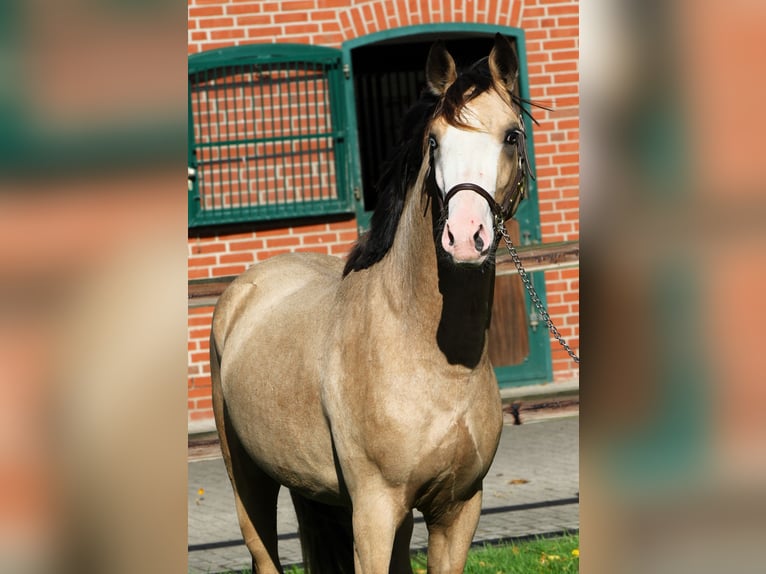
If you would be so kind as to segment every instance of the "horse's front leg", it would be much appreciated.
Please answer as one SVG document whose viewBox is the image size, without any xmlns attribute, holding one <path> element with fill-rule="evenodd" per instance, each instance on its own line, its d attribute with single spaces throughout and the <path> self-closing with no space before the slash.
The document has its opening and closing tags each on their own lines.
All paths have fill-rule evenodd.
<svg viewBox="0 0 766 574">
<path fill-rule="evenodd" d="M 448 574 L 463 573 L 468 553 L 480 517 L 482 497 L 482 491 L 478 490 L 473 497 L 464 502 L 454 503 L 447 509 L 439 509 L 439 513 L 425 512 L 424 514 L 429 534 L 428 543 L 427 566 L 428 573 Z"/>
<path fill-rule="evenodd" d="M 378 487 L 365 489 L 352 496 L 353 504 L 353 531 L 356 574 L 388 574 L 391 566 L 392 552 L 397 532 L 403 525 L 402 532 L 411 533 L 411 524 L 405 522 L 411 515 L 409 509 L 404 506 L 400 495 L 393 491 Z M 399 570 L 399 564 L 395 569 Z M 396 541 L 401 544 L 401 540 Z"/>
</svg>

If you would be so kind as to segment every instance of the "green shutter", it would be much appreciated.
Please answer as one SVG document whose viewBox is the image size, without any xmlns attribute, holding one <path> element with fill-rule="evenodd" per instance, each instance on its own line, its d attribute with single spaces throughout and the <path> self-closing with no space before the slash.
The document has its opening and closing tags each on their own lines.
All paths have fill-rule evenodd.
<svg viewBox="0 0 766 574">
<path fill-rule="evenodd" d="M 189 96 L 189 227 L 196 226 L 317 216 L 351 211 L 347 170 L 347 139 L 340 51 L 326 47 L 290 44 L 261 44 L 227 48 L 191 55 L 188 64 Z"/>
</svg>

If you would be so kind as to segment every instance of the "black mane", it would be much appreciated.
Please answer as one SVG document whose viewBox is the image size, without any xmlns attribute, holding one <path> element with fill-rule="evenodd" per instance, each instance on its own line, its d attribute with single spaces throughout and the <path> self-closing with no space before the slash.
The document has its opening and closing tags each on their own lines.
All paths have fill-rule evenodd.
<svg viewBox="0 0 766 574">
<path fill-rule="evenodd" d="M 432 116 L 438 100 L 435 96 L 424 94 L 418 102 L 406 112 L 403 122 L 403 126 L 396 149 L 384 167 L 378 182 L 378 197 L 377 204 L 372 216 L 370 230 L 361 237 L 352 250 L 345 265 L 343 275 L 368 268 L 382 259 L 392 245 L 403 210 L 407 191 L 414 183 L 422 163 L 425 130 Z"/>
</svg>

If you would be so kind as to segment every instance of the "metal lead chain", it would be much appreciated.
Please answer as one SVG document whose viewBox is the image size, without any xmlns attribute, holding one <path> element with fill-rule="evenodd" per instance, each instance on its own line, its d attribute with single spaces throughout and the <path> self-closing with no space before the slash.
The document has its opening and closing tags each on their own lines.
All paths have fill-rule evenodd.
<svg viewBox="0 0 766 574">
<path fill-rule="evenodd" d="M 580 360 L 563 338 L 553 323 L 548 313 L 536 292 L 526 271 L 522 265 L 520 258 L 517 253 L 505 225 L 501 222 L 498 229 L 504 240 L 511 257 L 536 309 L 538 314 L 545 322 L 549 330 L 556 339 L 560 345 L 564 348 L 575 363 L 579 364 Z"/>
</svg>

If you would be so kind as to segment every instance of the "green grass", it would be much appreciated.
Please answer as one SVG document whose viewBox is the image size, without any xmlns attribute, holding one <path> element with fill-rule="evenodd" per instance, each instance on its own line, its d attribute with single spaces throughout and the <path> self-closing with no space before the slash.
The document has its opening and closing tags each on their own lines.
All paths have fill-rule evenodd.
<svg viewBox="0 0 766 574">
<path fill-rule="evenodd" d="M 487 545 L 470 550 L 464 574 L 573 574 L 579 572 L 579 535 L 575 534 L 557 538 L 540 538 L 514 543 L 507 543 L 496 545 Z M 420 553 L 413 556 L 412 563 L 415 574 L 426 574 L 426 559 L 425 554 Z M 303 574 L 303 570 L 294 566 L 285 570 L 286 574 Z"/>
<path fill-rule="evenodd" d="M 540 538 L 522 542 L 491 545 L 475 548 L 470 550 L 464 574 L 530 574 L 545 573 L 566 574 L 579 572 L 579 534 L 557 538 L 546 539 Z M 425 555 L 415 555 L 412 563 L 415 574 L 426 574 L 426 562 Z"/>
</svg>

